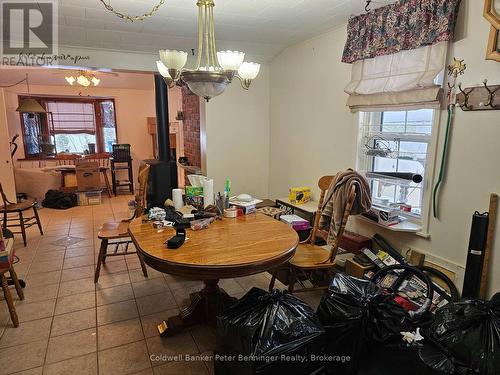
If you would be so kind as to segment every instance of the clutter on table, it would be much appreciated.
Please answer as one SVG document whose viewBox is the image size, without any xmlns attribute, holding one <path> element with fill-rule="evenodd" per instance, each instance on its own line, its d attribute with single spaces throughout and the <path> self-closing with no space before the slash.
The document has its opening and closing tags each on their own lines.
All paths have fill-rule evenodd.
<svg viewBox="0 0 500 375">
<path fill-rule="evenodd" d="M 150 209 L 148 215 L 148 219 L 154 221 L 164 221 L 166 217 L 166 210 L 158 207 L 154 207 Z"/>
</svg>

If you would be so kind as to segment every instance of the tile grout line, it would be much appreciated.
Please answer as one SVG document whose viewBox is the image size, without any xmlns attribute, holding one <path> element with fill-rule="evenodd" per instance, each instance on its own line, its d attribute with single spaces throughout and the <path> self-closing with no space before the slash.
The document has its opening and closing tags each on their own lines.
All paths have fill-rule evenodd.
<svg viewBox="0 0 500 375">
<path fill-rule="evenodd" d="M 96 342 L 96 374 L 99 375 L 100 371 L 99 360 L 99 326 L 97 308 L 98 308 L 97 295 L 97 283 L 94 283 L 94 288 L 95 314 L 96 336 L 95 338 Z M 94 209 L 93 206 L 91 211 L 92 221 L 92 233 L 93 263 L 93 270 L 95 275 L 96 263 L 95 265 L 96 260 L 95 256 L 96 256 L 95 242 L 94 223 Z"/>
<path fill-rule="evenodd" d="M 65 248 L 64 253 L 63 261 L 61 267 L 61 273 L 59 277 L 59 281 L 56 294 L 56 302 L 54 306 L 54 310 L 53 314 L 51 318 L 51 322 L 49 332 L 49 336 L 47 340 L 47 345 L 43 362 L 42 367 L 42 373 L 44 373 L 48 354 L 49 350 L 49 344 L 50 342 L 54 319 L 56 315 L 55 316 L 55 311 L 57 304 L 57 300 L 59 296 L 60 286 L 61 286 L 62 274 L 62 268 L 64 267 L 64 263 L 66 251 L 67 248 Z"/>
</svg>

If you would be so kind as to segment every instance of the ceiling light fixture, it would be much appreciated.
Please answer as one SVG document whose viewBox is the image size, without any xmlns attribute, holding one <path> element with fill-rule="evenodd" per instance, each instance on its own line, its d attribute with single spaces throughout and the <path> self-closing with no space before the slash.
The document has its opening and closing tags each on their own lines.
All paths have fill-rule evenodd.
<svg viewBox="0 0 500 375">
<path fill-rule="evenodd" d="M 79 75 L 75 77 L 74 76 L 70 76 L 64 77 L 68 84 L 73 85 L 74 85 L 75 82 L 80 85 L 86 87 L 88 87 L 92 85 L 94 86 L 98 86 L 101 80 L 99 79 L 94 75 L 86 71 L 79 71 Z"/>
<path fill-rule="evenodd" d="M 217 52 L 216 47 L 213 9 L 215 5 L 213 0 L 198 0 L 198 45 L 196 65 L 194 70 L 184 69 L 188 56 L 187 52 L 172 50 L 159 50 L 160 61 L 157 61 L 157 68 L 169 87 L 173 87 L 180 80 L 186 83 L 190 90 L 197 95 L 208 100 L 223 93 L 227 85 L 236 77 L 240 80 L 243 89 L 249 89 L 252 82 L 258 75 L 260 68 L 260 64 L 255 63 L 243 62 L 245 53 L 237 51 L 221 51 Z"/>
<path fill-rule="evenodd" d="M 24 79 L 8 87 L 12 87 L 25 81 L 27 85 L 28 97 L 21 100 L 20 101 L 16 111 L 22 113 L 46 113 L 45 109 L 35 98 L 31 97 L 29 83 L 28 75 L 27 73 Z"/>
</svg>

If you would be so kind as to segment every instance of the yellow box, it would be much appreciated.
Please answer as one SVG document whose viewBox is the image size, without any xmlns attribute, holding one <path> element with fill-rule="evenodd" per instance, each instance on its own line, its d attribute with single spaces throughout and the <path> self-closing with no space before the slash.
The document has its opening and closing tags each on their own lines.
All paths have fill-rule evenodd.
<svg viewBox="0 0 500 375">
<path fill-rule="evenodd" d="M 311 188 L 307 187 L 292 187 L 289 191 L 289 202 L 293 204 L 303 204 L 311 200 Z"/>
</svg>

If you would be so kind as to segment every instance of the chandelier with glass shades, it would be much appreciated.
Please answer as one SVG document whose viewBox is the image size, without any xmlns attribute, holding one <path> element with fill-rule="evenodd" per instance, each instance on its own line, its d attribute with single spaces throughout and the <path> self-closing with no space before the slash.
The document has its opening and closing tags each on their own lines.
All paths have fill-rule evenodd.
<svg viewBox="0 0 500 375">
<path fill-rule="evenodd" d="M 157 61 L 157 68 L 169 87 L 173 87 L 180 80 L 186 83 L 190 90 L 195 94 L 208 100 L 223 93 L 226 87 L 235 76 L 239 79 L 243 88 L 247 90 L 260 71 L 260 64 L 249 62 L 244 62 L 245 53 L 236 51 L 216 51 L 214 16 L 213 10 L 214 6 L 214 0 L 198 0 L 197 5 L 199 10 L 198 19 L 198 45 L 196 65 L 194 70 L 184 69 L 188 56 L 187 52 L 172 50 L 159 50 L 160 61 Z"/>
<path fill-rule="evenodd" d="M 91 86 L 91 85 L 95 86 L 99 85 L 100 81 L 96 76 L 86 71 L 79 71 L 78 75 L 76 77 L 72 76 L 66 76 L 65 78 L 67 82 L 71 85 L 73 85 L 76 83 L 82 86 L 87 87 Z"/>
</svg>

